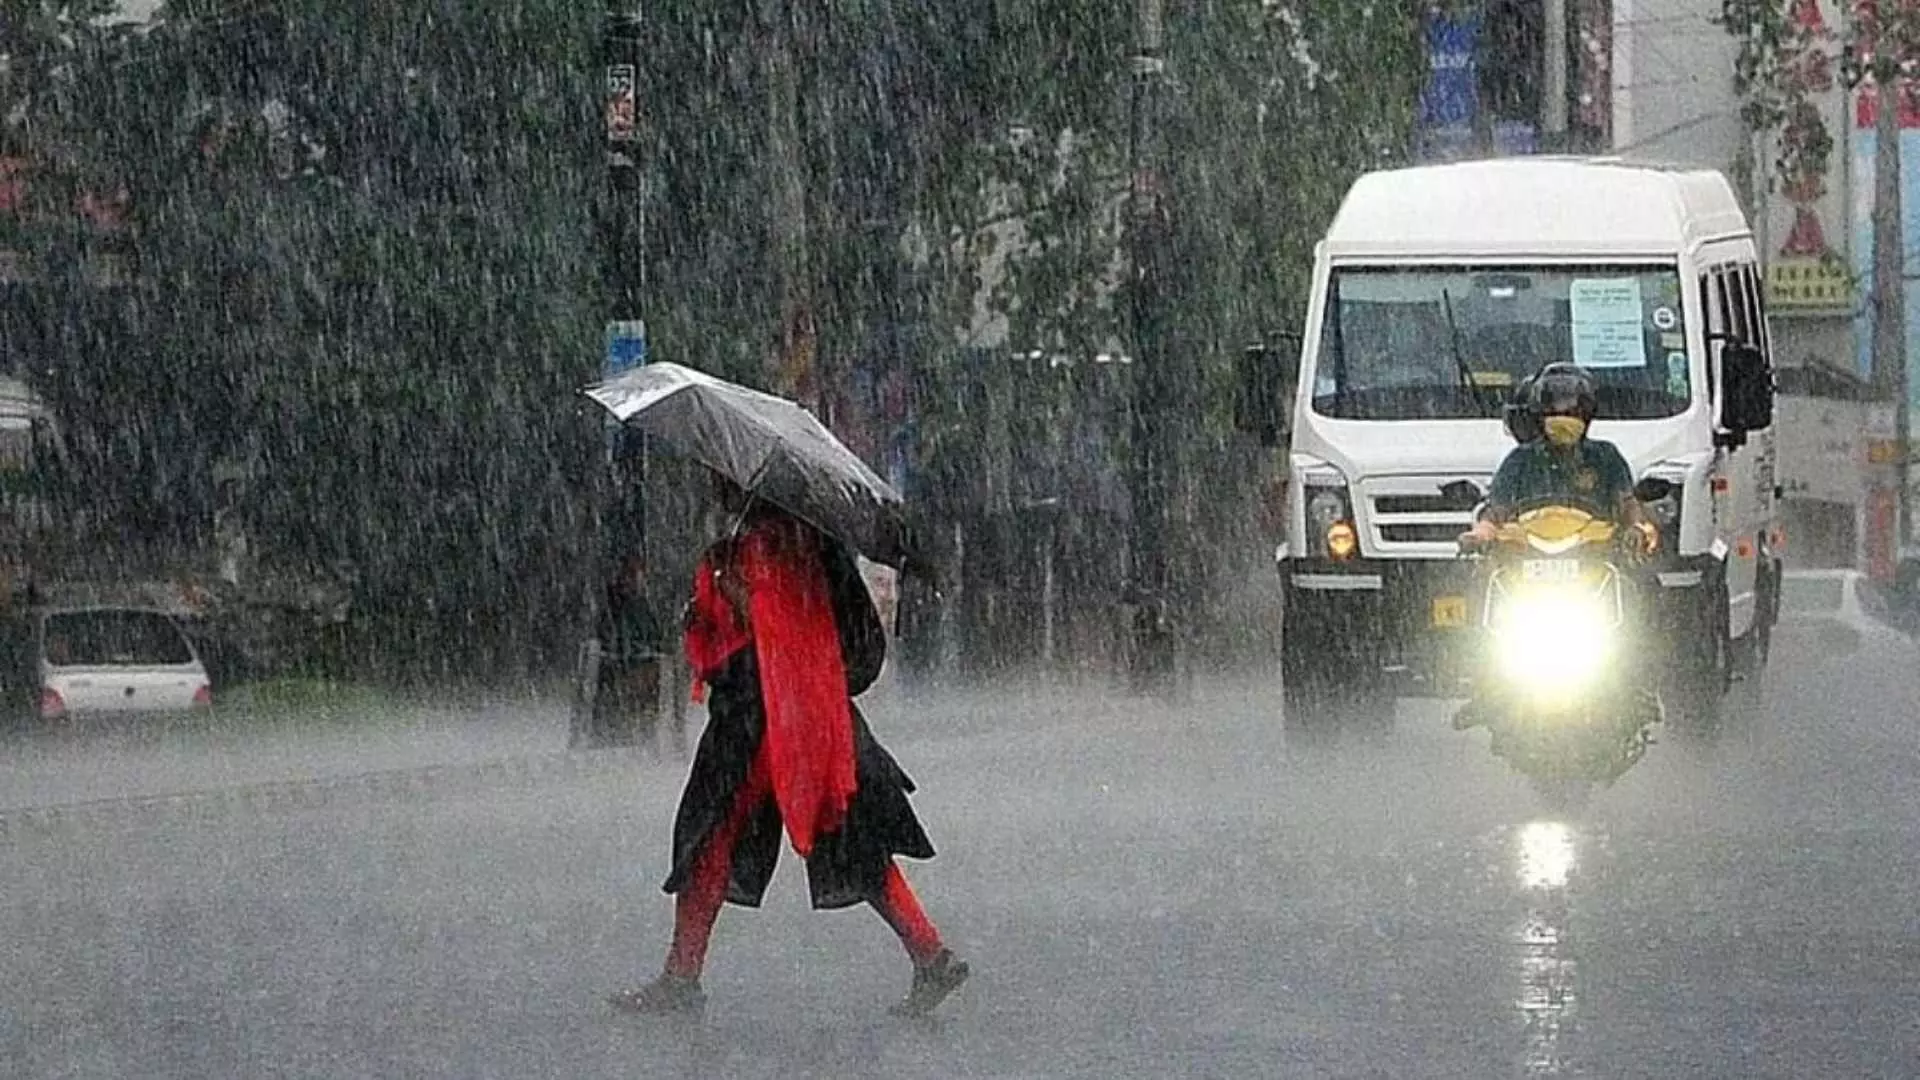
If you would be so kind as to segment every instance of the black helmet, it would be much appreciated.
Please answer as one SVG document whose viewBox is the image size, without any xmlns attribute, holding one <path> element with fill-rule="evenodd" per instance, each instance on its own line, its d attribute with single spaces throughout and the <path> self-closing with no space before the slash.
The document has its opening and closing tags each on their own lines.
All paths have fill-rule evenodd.
<svg viewBox="0 0 1920 1080">
<path fill-rule="evenodd" d="M 1572 363 L 1558 362 L 1546 366 L 1532 379 L 1525 392 L 1526 403 L 1535 417 L 1560 416 L 1574 416 L 1590 424 L 1597 413 L 1597 397 L 1593 379 L 1584 369 Z"/>
<path fill-rule="evenodd" d="M 1535 406 L 1532 397 L 1537 379 L 1537 373 L 1521 381 L 1514 389 L 1503 411 L 1504 426 L 1508 434 L 1519 443 L 1529 443 L 1542 437 L 1542 419 Z"/>
</svg>

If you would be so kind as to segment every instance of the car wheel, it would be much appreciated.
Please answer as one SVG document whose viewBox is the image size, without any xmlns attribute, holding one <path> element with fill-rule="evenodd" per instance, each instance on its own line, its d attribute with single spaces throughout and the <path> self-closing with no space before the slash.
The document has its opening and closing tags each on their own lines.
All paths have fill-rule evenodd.
<svg viewBox="0 0 1920 1080">
<path fill-rule="evenodd" d="M 1781 571 L 1776 568 L 1769 571 L 1765 577 L 1759 599 L 1759 610 L 1763 616 L 1754 627 L 1754 674 L 1763 674 L 1770 662 L 1773 633 L 1779 619 L 1781 599 Z"/>
</svg>

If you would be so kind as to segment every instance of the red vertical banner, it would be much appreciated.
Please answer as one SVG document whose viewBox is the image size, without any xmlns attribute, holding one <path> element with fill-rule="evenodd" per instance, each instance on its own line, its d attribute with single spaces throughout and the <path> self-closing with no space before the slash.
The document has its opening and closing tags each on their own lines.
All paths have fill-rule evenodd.
<svg viewBox="0 0 1920 1080">
<path fill-rule="evenodd" d="M 1863 513 L 1863 553 L 1866 572 L 1875 582 L 1890 583 L 1894 579 L 1897 562 L 1897 545 L 1895 541 L 1898 513 L 1894 489 L 1877 485 L 1869 490 Z"/>
</svg>

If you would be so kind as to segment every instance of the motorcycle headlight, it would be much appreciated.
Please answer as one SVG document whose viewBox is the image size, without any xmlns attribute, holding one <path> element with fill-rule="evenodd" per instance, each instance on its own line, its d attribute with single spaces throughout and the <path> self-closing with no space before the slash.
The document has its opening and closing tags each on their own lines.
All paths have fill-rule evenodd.
<svg viewBox="0 0 1920 1080">
<path fill-rule="evenodd" d="M 1305 505 L 1306 539 L 1310 549 L 1323 556 L 1342 561 L 1353 557 L 1358 551 L 1357 532 L 1353 524 L 1349 497 L 1344 487 L 1316 486 L 1310 488 Z"/>
<path fill-rule="evenodd" d="M 1516 682 L 1540 690 L 1575 687 L 1590 682 L 1603 668 L 1613 652 L 1616 634 L 1611 606 L 1603 594 L 1540 590 L 1509 597 L 1499 609 L 1494 629 L 1499 663 L 1504 674 Z"/>
</svg>

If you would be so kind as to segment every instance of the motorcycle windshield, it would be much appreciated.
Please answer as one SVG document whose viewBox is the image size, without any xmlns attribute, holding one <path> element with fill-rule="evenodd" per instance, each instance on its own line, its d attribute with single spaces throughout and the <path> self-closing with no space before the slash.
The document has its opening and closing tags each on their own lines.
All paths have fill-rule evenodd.
<svg viewBox="0 0 1920 1080">
<path fill-rule="evenodd" d="M 1525 511 L 1516 518 L 1512 528 L 1531 551 L 1547 555 L 1562 555 L 1583 547 L 1605 545 L 1613 539 L 1616 530 L 1613 523 L 1577 507 L 1556 504 Z"/>
</svg>

